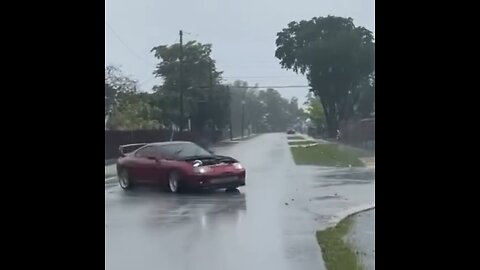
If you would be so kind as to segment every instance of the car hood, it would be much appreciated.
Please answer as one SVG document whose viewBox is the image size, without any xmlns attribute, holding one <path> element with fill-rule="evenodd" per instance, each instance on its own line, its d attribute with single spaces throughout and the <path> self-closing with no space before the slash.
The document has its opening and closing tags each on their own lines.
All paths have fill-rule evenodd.
<svg viewBox="0 0 480 270">
<path fill-rule="evenodd" d="M 192 163 L 197 160 L 201 160 L 203 165 L 214 165 L 224 163 L 234 163 L 238 162 L 237 160 L 233 158 L 228 156 L 217 155 L 214 155 L 210 156 L 194 156 L 186 157 L 178 159 L 178 160 L 185 161 L 191 163 Z"/>
</svg>

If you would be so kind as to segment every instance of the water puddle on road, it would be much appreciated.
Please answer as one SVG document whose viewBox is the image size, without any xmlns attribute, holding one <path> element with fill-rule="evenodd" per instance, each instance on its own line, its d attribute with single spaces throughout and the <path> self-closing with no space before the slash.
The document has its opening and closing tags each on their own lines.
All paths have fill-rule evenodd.
<svg viewBox="0 0 480 270">
<path fill-rule="evenodd" d="M 345 169 L 341 169 L 327 170 L 320 171 L 320 173 L 317 172 L 315 179 L 315 183 L 314 187 L 326 187 L 335 186 L 352 185 L 356 185 L 369 184 L 375 181 L 375 170 L 368 168 L 351 168 Z"/>
<path fill-rule="evenodd" d="M 340 186 L 349 185 L 356 185 L 369 184 L 373 182 L 374 181 L 362 181 L 354 180 L 352 181 L 344 180 L 342 181 L 321 181 L 325 183 L 320 184 L 316 185 L 314 185 L 315 188 L 324 187 Z"/>
<path fill-rule="evenodd" d="M 343 197 L 339 196 L 325 195 L 327 196 L 322 196 L 311 198 L 313 200 L 322 200 L 335 199 L 339 199 Z"/>
<path fill-rule="evenodd" d="M 245 194 L 241 193 L 236 194 L 232 193 L 227 193 L 223 191 L 208 191 L 203 192 L 199 191 L 182 194 L 160 194 L 149 204 L 152 208 L 150 209 L 146 223 L 150 226 L 155 227 L 166 225 L 170 225 L 186 223 L 190 223 L 207 224 L 223 218 L 234 219 L 238 216 L 239 212 L 246 211 L 246 203 Z"/>
<path fill-rule="evenodd" d="M 366 172 L 355 172 L 341 173 L 337 174 L 323 175 L 322 177 L 330 179 L 340 179 L 359 180 L 368 180 L 373 181 L 375 178 L 375 171 L 368 171 Z"/>
</svg>

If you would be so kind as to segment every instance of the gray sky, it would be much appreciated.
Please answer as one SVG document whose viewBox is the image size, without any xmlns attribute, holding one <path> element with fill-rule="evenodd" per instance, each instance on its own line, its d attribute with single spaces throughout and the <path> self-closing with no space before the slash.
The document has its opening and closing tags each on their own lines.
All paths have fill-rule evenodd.
<svg viewBox="0 0 480 270">
<path fill-rule="evenodd" d="M 157 61 L 149 50 L 161 44 L 171 44 L 179 41 L 178 33 L 180 29 L 184 31 L 184 42 L 191 40 L 212 44 L 212 56 L 217 62 L 217 69 L 222 71 L 226 82 L 232 82 L 237 79 L 245 80 L 251 85 L 257 83 L 261 86 L 294 85 L 308 85 L 305 76 L 297 75 L 293 72 L 281 69 L 278 59 L 274 57 L 276 33 L 282 30 L 290 21 L 308 20 L 314 17 L 332 15 L 353 18 L 355 25 L 365 27 L 375 33 L 374 12 L 374 0 L 171 0 L 105 0 L 105 64 L 119 65 L 124 73 L 139 81 L 142 90 L 149 91 L 154 84 L 159 84 L 160 80 L 151 75 Z M 285 89 L 277 89 L 285 98 L 296 96 L 302 104 L 308 92 L 308 88 L 289 88 Z"/>
</svg>

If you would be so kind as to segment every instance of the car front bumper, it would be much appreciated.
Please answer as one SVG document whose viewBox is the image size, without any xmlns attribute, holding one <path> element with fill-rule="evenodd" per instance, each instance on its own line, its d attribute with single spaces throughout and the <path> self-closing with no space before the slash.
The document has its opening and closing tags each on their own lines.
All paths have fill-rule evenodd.
<svg viewBox="0 0 480 270">
<path fill-rule="evenodd" d="M 245 186 L 245 171 L 240 173 L 233 174 L 227 175 L 191 175 L 187 177 L 184 182 L 184 186 L 189 188 L 208 189 L 234 188 L 241 186 Z"/>
</svg>

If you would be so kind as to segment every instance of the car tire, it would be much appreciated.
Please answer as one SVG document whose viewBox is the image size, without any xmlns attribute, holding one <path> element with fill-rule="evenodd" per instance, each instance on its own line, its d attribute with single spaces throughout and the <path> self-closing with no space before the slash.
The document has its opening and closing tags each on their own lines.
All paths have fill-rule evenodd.
<svg viewBox="0 0 480 270">
<path fill-rule="evenodd" d="M 240 192 L 237 187 L 233 188 L 229 188 L 225 189 L 225 192 L 229 193 L 233 193 L 237 194 L 235 193 L 240 193 Z"/>
<path fill-rule="evenodd" d="M 166 188 L 169 193 L 179 193 L 180 187 L 180 180 L 179 173 L 175 171 L 173 171 L 168 174 L 167 183 L 165 184 L 167 184 Z"/>
<path fill-rule="evenodd" d="M 131 190 L 133 186 L 133 184 L 127 170 L 125 169 L 121 169 L 118 173 L 118 179 L 120 187 L 124 190 Z"/>
</svg>

